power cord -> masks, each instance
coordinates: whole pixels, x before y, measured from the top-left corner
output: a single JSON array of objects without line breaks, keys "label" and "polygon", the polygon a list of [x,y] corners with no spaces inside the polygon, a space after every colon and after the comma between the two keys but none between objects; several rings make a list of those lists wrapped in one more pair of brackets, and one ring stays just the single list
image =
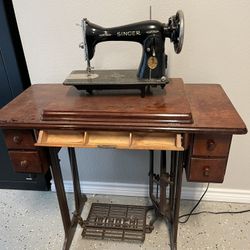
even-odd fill
[{"label": "power cord", "polygon": [[178,220],[180,221],[178,222],[183,224],[185,223],[189,220],[190,216],[202,214],[216,214],[214,215],[223,214],[238,214],[243,213],[250,212],[250,209],[246,210],[236,211],[223,211],[219,212],[207,211],[203,211],[194,213],[194,211],[198,206],[207,192],[210,183],[208,183],[206,188],[204,192],[198,201],[188,214],[186,214],[179,216],[179,219],[186,217],[188,217],[183,221]]}]

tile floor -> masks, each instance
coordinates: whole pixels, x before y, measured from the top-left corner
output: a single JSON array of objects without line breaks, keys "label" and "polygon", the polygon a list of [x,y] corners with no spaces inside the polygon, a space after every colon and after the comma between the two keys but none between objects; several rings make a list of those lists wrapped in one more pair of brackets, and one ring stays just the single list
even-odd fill
[{"label": "tile floor", "polygon": [[[57,201],[56,194],[52,192],[0,190],[0,250],[33,250],[37,249],[42,250],[48,249],[53,250],[61,249],[63,242],[63,229]],[[228,249],[246,250],[250,249],[250,213],[235,215],[212,215],[204,214],[191,217],[189,221],[185,224],[180,224],[179,229],[178,250],[187,249]],[[146,239],[144,243],[132,243],[109,241],[92,240],[82,239],[81,234],[82,230],[78,226],[71,248],[73,250],[92,250],[96,249],[107,250],[137,250],[170,249],[168,244],[169,239],[165,222],[156,221],[154,232],[146,235]],[[101,202],[125,204],[147,204],[149,200],[145,198],[117,196],[90,195],[83,212],[83,218],[86,218],[91,202]],[[250,204],[244,204],[213,202],[202,202],[197,210],[224,211],[230,210],[235,211],[239,210],[250,209]],[[180,214],[187,213],[194,205],[195,201],[182,201]],[[68,195],[69,206],[73,208],[73,196],[70,192]]]}]

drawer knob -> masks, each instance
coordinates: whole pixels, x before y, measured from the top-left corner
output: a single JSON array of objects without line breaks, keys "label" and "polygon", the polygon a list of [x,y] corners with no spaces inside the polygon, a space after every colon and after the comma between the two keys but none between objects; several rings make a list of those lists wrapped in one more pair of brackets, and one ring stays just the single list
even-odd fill
[{"label": "drawer knob", "polygon": [[207,150],[209,151],[213,151],[215,149],[216,145],[215,141],[211,139],[210,139],[208,140],[207,141]]},{"label": "drawer knob", "polygon": [[28,167],[28,163],[27,160],[22,160],[20,163],[21,167],[23,168],[27,168]]},{"label": "drawer knob", "polygon": [[209,177],[210,171],[210,167],[206,166],[203,171],[203,175],[206,177]]},{"label": "drawer knob", "polygon": [[20,144],[22,142],[22,138],[19,136],[14,136],[13,138],[13,142],[17,144]]}]

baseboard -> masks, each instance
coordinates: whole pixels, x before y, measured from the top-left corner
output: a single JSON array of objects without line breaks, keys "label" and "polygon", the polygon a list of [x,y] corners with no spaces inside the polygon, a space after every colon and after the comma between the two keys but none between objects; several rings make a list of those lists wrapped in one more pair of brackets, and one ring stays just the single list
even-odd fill
[{"label": "baseboard", "polygon": [[[82,192],[88,194],[99,194],[114,195],[133,196],[137,196],[144,197],[148,196],[148,185],[142,184],[115,183],[105,182],[95,182],[84,181],[80,182]],[[209,201],[237,202],[238,203],[250,203],[250,191],[245,190],[233,189],[223,189],[215,188],[211,187],[203,199]],[[206,188],[196,187],[182,187],[182,199],[198,200]],[[65,192],[73,192],[73,185],[72,181],[64,181]],[[55,190],[54,182],[52,180],[52,191],[56,191]]]}]

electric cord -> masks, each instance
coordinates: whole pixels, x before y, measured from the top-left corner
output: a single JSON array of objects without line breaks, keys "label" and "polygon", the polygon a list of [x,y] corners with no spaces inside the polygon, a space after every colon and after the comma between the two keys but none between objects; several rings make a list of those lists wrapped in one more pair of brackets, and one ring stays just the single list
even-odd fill
[{"label": "electric cord", "polygon": [[[198,201],[188,214],[184,214],[180,216],[179,217],[179,223],[183,224],[187,222],[191,216],[195,215],[204,214],[212,214],[216,215],[221,214],[239,214],[243,213],[250,212],[250,209],[238,211],[225,211],[217,212],[209,211],[205,211],[195,212],[194,214],[194,211],[198,206],[207,192],[207,191],[209,187],[209,183],[208,183],[206,188],[204,192]],[[181,221],[180,219],[186,217],[188,217],[185,220]]]}]

